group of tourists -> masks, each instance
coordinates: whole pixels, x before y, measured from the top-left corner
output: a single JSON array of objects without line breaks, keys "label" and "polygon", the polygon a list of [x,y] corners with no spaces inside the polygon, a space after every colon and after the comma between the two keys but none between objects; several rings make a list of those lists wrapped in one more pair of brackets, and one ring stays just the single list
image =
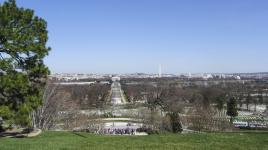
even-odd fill
[{"label": "group of tourists", "polygon": [[136,133],[136,129],[130,128],[108,128],[103,130],[103,134],[107,134],[118,135],[135,135]]}]

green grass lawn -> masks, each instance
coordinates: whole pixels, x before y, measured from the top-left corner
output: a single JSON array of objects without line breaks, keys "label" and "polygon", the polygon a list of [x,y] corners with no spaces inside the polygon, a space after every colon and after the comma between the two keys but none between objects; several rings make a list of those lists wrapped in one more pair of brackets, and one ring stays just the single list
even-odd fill
[{"label": "green grass lawn", "polygon": [[45,132],[38,137],[30,138],[0,138],[0,149],[7,150],[11,149],[18,150],[50,150],[59,149],[63,150],[68,149],[85,149],[100,150],[104,149],[113,150],[118,150],[125,149],[123,150],[140,149],[163,150],[172,149],[202,149],[206,150],[211,149],[211,150],[222,149],[244,149],[259,149],[268,150],[268,133],[214,133],[192,134],[173,134],[141,136],[107,136],[95,135],[84,133],[62,132]]}]

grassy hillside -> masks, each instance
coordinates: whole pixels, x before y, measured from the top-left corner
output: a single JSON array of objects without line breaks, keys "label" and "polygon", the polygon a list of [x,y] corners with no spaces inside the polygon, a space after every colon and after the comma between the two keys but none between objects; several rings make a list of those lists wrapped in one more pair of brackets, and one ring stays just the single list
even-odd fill
[{"label": "grassy hillside", "polygon": [[41,135],[37,137],[31,138],[20,139],[0,138],[0,149],[7,150],[11,149],[34,150],[43,150],[66,149],[87,149],[98,150],[107,149],[112,150],[129,149],[127,150],[136,149],[149,149],[153,150],[174,149],[202,149],[206,150],[211,149],[215,150],[220,149],[268,149],[268,133],[217,133],[195,134],[180,134],[154,135],[137,137],[131,136],[105,136],[95,135],[84,133],[60,132],[46,132]]}]

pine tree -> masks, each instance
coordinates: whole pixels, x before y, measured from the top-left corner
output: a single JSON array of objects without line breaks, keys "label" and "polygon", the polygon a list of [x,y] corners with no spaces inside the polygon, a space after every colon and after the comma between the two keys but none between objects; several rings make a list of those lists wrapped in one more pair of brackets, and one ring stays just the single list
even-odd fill
[{"label": "pine tree", "polygon": [[227,112],[226,112],[228,116],[232,117],[230,118],[230,122],[233,123],[233,118],[237,116],[238,115],[237,108],[237,101],[235,97],[234,97],[230,98],[230,99],[227,103]]},{"label": "pine tree", "polygon": [[47,23],[41,18],[35,16],[33,10],[21,8],[17,7],[15,0],[10,0],[0,5],[0,115],[5,121],[5,123],[12,124],[16,124],[24,126],[29,126],[31,120],[30,113],[38,108],[42,103],[43,88],[44,88],[46,79],[49,72],[48,68],[43,64],[43,58],[49,53],[50,48],[46,46],[48,38]]}]

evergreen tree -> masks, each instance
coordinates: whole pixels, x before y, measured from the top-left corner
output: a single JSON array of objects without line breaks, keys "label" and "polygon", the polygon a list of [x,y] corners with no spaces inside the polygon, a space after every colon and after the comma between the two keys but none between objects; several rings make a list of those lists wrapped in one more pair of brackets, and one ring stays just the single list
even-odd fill
[{"label": "evergreen tree", "polygon": [[172,130],[173,134],[174,133],[182,132],[183,131],[181,121],[180,123],[180,119],[178,113],[175,112],[171,112],[167,114],[170,118]]},{"label": "evergreen tree", "polygon": [[228,116],[232,117],[230,118],[230,122],[233,123],[233,118],[237,116],[238,115],[237,108],[237,101],[235,97],[234,97],[230,98],[230,99],[227,103],[227,112],[226,112]]},{"label": "evergreen tree", "polygon": [[34,15],[34,11],[29,9],[19,8],[16,4],[16,0],[10,0],[0,5],[0,116],[4,119],[5,123],[25,126],[29,126],[31,121],[30,114],[39,107],[42,103],[43,88],[44,88],[46,79],[49,72],[48,68],[43,64],[43,59],[48,53],[50,49],[46,44],[48,37],[47,25],[45,20]]},{"label": "evergreen tree", "polygon": [[225,95],[221,95],[217,97],[216,100],[216,108],[220,111],[222,111],[223,108],[225,103]]}]

